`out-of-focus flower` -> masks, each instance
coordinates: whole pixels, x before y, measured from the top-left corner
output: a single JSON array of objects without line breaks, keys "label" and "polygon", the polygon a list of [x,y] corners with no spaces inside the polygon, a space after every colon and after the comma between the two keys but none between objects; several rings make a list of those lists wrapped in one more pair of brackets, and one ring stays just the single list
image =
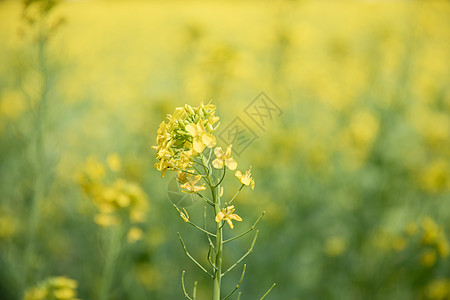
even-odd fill
[{"label": "out-of-focus flower", "polygon": [[328,256],[332,257],[336,257],[342,255],[345,251],[347,248],[347,243],[345,239],[339,236],[334,236],[326,240],[325,245],[325,252]]},{"label": "out-of-focus flower", "polygon": [[218,223],[224,220],[227,222],[231,229],[235,228],[231,220],[242,221],[242,218],[236,214],[232,213],[235,211],[234,206],[235,205],[232,205],[225,208],[224,208],[216,215],[215,220]]},{"label": "out-of-focus flower", "polygon": [[[105,178],[105,168],[100,162],[93,158],[89,158],[84,169],[78,176],[78,180],[85,193],[93,202],[97,208],[98,212],[94,219],[97,224],[102,227],[106,227],[115,226],[123,224],[134,224],[144,222],[148,208],[147,196],[139,185],[121,178],[116,179],[112,182],[108,182]],[[115,172],[120,170],[120,159],[116,154],[108,155],[107,162],[110,170]],[[133,226],[128,233],[128,241],[134,241],[138,239],[138,232],[139,228]]]},{"label": "out-of-focus flower", "polygon": [[422,265],[429,267],[433,266],[436,262],[437,258],[437,255],[435,251],[431,249],[427,249],[422,255],[420,260]]},{"label": "out-of-focus flower", "polygon": [[426,299],[435,300],[445,300],[450,298],[450,279],[448,278],[441,278],[439,279],[433,280],[426,288]]},{"label": "out-of-focus flower", "polygon": [[409,236],[413,236],[417,233],[418,229],[418,227],[416,223],[414,222],[409,222],[406,227],[405,230],[405,231]]},{"label": "out-of-focus flower", "polygon": [[76,300],[77,296],[77,291],[76,291],[78,284],[75,280],[65,277],[54,277],[46,280],[40,283],[35,287],[27,291],[24,296],[23,300],[45,300],[49,299],[62,300]]},{"label": "out-of-focus flower", "polygon": [[143,230],[138,227],[134,226],[128,231],[127,236],[127,241],[131,243],[133,243],[137,241],[142,239],[143,235]]},{"label": "out-of-focus flower", "polygon": [[251,186],[251,187],[253,190],[255,186],[255,182],[251,174],[251,170],[246,171],[245,174],[243,174],[238,170],[237,172],[236,170],[235,176],[239,179],[240,183],[247,186]]},{"label": "out-of-focus flower", "polygon": [[107,164],[110,170],[114,172],[116,172],[120,171],[121,167],[121,161],[119,156],[117,153],[113,153],[113,154],[108,155],[107,160]]},{"label": "out-of-focus flower", "polygon": [[224,153],[221,147],[219,147],[215,148],[214,152],[216,156],[216,158],[212,163],[213,167],[217,169],[221,169],[224,165],[230,169],[231,170],[235,170],[237,167],[237,163],[231,156],[232,145],[229,145]]}]

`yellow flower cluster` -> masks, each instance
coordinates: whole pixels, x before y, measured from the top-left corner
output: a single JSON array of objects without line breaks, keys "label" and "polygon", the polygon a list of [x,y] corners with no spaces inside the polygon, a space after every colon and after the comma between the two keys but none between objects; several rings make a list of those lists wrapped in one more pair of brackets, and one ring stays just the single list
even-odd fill
[{"label": "yellow flower cluster", "polygon": [[52,277],[40,283],[35,287],[27,291],[24,296],[23,300],[48,300],[52,299],[59,300],[77,300],[77,293],[76,289],[78,284],[75,280],[65,277]]},{"label": "yellow flower cluster", "polygon": [[[100,162],[93,158],[89,158],[83,170],[78,176],[78,180],[86,195],[92,199],[98,210],[98,214],[95,217],[95,222],[103,227],[117,225],[123,223],[134,224],[144,222],[148,208],[147,197],[145,193],[139,185],[121,178],[117,178],[111,182],[106,182],[105,178],[106,170],[105,166]],[[121,163],[117,154],[108,156],[107,161],[108,169],[113,172],[120,170]],[[132,227],[129,232],[129,240],[133,241],[139,239],[140,228]]]},{"label": "yellow flower cluster", "polygon": [[426,267],[431,267],[435,265],[439,258],[444,259],[448,258],[450,254],[450,244],[443,227],[438,225],[431,217],[426,217],[419,222],[409,222],[405,228],[405,234],[401,236],[392,237],[392,248],[399,252],[404,250],[409,244],[415,240],[420,246],[420,263]]},{"label": "yellow flower cluster", "polygon": [[444,259],[448,257],[450,253],[450,245],[448,240],[442,227],[437,225],[431,217],[427,217],[422,220],[421,226],[422,232],[421,240],[423,244],[427,245],[427,249],[425,251],[422,255],[421,259],[421,263],[425,266],[433,266],[436,262],[437,258],[440,257]]},{"label": "yellow flower cluster", "polygon": [[214,125],[219,121],[219,117],[215,116],[215,106],[210,103],[206,105],[202,104],[194,108],[189,105],[182,107],[177,107],[172,115],[167,116],[168,121],[160,124],[157,134],[157,145],[152,147],[158,151],[156,156],[158,161],[154,166],[161,172],[163,178],[166,171],[178,169],[185,170],[193,165],[193,158],[207,147],[212,149],[216,144],[216,139],[212,134],[220,124]]},{"label": "yellow flower cluster", "polygon": [[450,278],[441,278],[433,281],[429,284],[427,286],[425,292],[425,299],[436,300],[441,300],[450,299]]}]

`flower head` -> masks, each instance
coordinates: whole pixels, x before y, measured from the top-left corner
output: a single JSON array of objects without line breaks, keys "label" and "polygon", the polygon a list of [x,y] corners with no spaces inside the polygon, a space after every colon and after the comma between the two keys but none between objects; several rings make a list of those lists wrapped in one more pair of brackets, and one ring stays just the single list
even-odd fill
[{"label": "flower head", "polygon": [[155,166],[158,170],[162,171],[162,178],[166,171],[178,169],[184,170],[192,166],[194,157],[203,151],[207,147],[211,148],[215,146],[216,140],[213,134],[218,125],[214,124],[220,119],[215,116],[215,106],[210,103],[206,105],[202,104],[197,107],[192,107],[188,104],[183,107],[177,107],[172,115],[167,115],[167,121],[163,121],[160,125],[158,130],[156,139],[157,145],[152,147],[157,150],[156,157],[158,161]]},{"label": "flower head", "polygon": [[216,158],[211,164],[215,167],[213,168],[219,169],[223,168],[224,165],[230,169],[231,170],[235,170],[237,167],[237,162],[231,157],[231,153],[232,145],[229,145],[224,153],[221,147],[216,147],[214,151]]},{"label": "flower head", "polygon": [[216,215],[215,220],[217,223],[223,221],[221,220],[225,220],[227,222],[231,229],[235,228],[231,220],[242,221],[242,218],[238,216],[239,215],[233,213],[235,210],[233,205],[224,208]]},{"label": "flower head", "polygon": [[253,190],[255,186],[255,182],[251,174],[251,170],[246,171],[245,174],[242,174],[239,170],[237,171],[236,171],[235,175],[243,185],[250,186]]}]

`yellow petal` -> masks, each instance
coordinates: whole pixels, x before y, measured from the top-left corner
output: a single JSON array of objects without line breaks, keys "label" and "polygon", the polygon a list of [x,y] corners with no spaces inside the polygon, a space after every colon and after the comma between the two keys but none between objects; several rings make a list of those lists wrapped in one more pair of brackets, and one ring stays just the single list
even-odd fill
[{"label": "yellow petal", "polygon": [[229,217],[231,219],[233,219],[237,221],[242,221],[242,218],[236,214],[230,214]]},{"label": "yellow petal", "polygon": [[227,218],[226,220],[232,230],[234,227],[234,226],[231,220],[232,219]]},{"label": "yellow petal", "polygon": [[229,158],[225,160],[225,165],[231,170],[235,170],[237,167],[237,163],[233,158]]},{"label": "yellow petal", "polygon": [[205,145],[209,148],[211,148],[215,146],[216,144],[216,140],[214,136],[210,134],[203,134],[202,136],[202,140]]},{"label": "yellow petal", "polygon": [[191,136],[196,137],[198,135],[197,128],[194,123],[191,123],[185,126],[185,127],[187,131],[188,131]]},{"label": "yellow petal", "polygon": [[227,157],[231,157],[232,144],[231,146],[230,144],[227,148],[225,155]]},{"label": "yellow petal", "polygon": [[193,147],[196,152],[200,153],[204,150],[205,146],[205,145],[202,140],[201,138],[195,138],[194,141],[194,147]]},{"label": "yellow petal", "polygon": [[223,217],[224,217],[224,213],[222,212],[220,212],[216,215],[215,220],[218,224],[220,221],[222,221]]},{"label": "yellow petal", "polygon": [[219,169],[223,168],[223,160],[221,159],[215,159],[212,163],[213,167],[217,169]]},{"label": "yellow petal", "polygon": [[221,147],[216,147],[214,151],[214,155],[215,154],[217,158],[221,158],[223,155],[223,151]]}]

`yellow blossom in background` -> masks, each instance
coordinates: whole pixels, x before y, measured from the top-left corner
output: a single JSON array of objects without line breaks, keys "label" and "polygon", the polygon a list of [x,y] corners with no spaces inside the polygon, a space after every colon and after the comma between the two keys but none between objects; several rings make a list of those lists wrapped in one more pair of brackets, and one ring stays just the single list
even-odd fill
[{"label": "yellow blossom in background", "polygon": [[394,240],[392,245],[394,250],[399,252],[405,249],[407,244],[407,242],[404,238],[400,237],[399,237],[395,239]]},{"label": "yellow blossom in background", "polygon": [[24,99],[22,94],[18,91],[14,90],[4,90],[0,95],[0,115],[2,119],[4,118],[12,120],[16,119],[22,115],[26,109],[26,103]]},{"label": "yellow blossom in background", "polygon": [[347,243],[345,239],[341,237],[337,236],[333,237],[331,237],[325,241],[325,252],[328,256],[333,257],[339,256],[343,254],[347,248]]},{"label": "yellow blossom in background", "polygon": [[426,299],[433,300],[446,300],[450,299],[450,279],[448,278],[440,278],[442,279],[437,279],[433,280],[430,284],[427,285],[425,294],[426,298]]},{"label": "yellow blossom in background", "polygon": [[242,218],[236,214],[232,213],[235,211],[234,206],[235,205],[232,205],[225,208],[224,208],[216,215],[215,220],[218,223],[224,220],[227,222],[231,229],[235,228],[231,220],[242,221]]},{"label": "yellow blossom in background", "polygon": [[87,159],[84,169],[89,178],[94,181],[103,179],[104,176],[106,172],[104,165],[95,158],[95,157],[92,156]]},{"label": "yellow blossom in background", "polygon": [[429,244],[433,244],[437,239],[440,233],[440,229],[438,225],[434,222],[434,220],[429,217],[426,217],[422,222],[423,233],[423,237],[422,239],[424,243]]},{"label": "yellow blossom in background", "polygon": [[427,249],[421,256],[421,258],[420,260],[421,264],[425,266],[425,267],[429,267],[433,266],[436,262],[437,258],[437,255],[435,251],[431,249]]},{"label": "yellow blossom in background", "polygon": [[77,296],[77,290],[78,284],[75,280],[65,277],[54,277],[46,280],[40,283],[35,287],[27,291],[24,296],[23,300],[76,300]]},{"label": "yellow blossom in background", "polygon": [[[78,176],[78,180],[85,193],[93,202],[96,205],[98,212],[94,217],[95,223],[102,227],[117,226],[125,223],[130,224],[141,223],[145,221],[148,208],[147,197],[145,193],[139,185],[128,181],[122,178],[118,178],[111,182],[105,179],[106,171],[102,163],[93,158],[88,158],[85,166]],[[120,157],[116,154],[109,154],[106,159],[108,167],[112,172],[117,173],[121,169]],[[135,241],[139,239],[139,233],[140,229],[136,227],[132,227],[128,233],[128,240]]]},{"label": "yellow blossom in background", "polygon": [[116,153],[114,153],[107,156],[107,164],[111,171],[116,172],[120,171],[122,164],[121,166],[121,161],[119,155]]},{"label": "yellow blossom in background", "polygon": [[255,186],[255,182],[251,174],[251,170],[246,171],[245,174],[243,174],[238,170],[237,172],[236,170],[235,176],[239,179],[240,183],[247,186],[251,186],[251,187],[253,190]]},{"label": "yellow blossom in background", "polygon": [[216,159],[211,164],[215,167],[213,168],[219,169],[223,168],[224,165],[230,169],[231,170],[235,170],[237,167],[237,163],[231,156],[232,145],[229,145],[224,153],[221,147],[219,147],[215,148],[214,152],[216,156]]},{"label": "yellow blossom in background", "polygon": [[134,226],[128,231],[127,236],[127,241],[131,243],[133,243],[142,239],[143,237],[143,230],[138,227]]},{"label": "yellow blossom in background", "polygon": [[418,227],[416,223],[414,222],[409,222],[406,227],[405,230],[405,231],[409,236],[413,236],[417,233],[418,229]]},{"label": "yellow blossom in background", "polygon": [[94,219],[96,223],[102,227],[106,227],[113,226],[121,224],[121,223],[120,219],[116,216],[108,214],[97,214]]}]

